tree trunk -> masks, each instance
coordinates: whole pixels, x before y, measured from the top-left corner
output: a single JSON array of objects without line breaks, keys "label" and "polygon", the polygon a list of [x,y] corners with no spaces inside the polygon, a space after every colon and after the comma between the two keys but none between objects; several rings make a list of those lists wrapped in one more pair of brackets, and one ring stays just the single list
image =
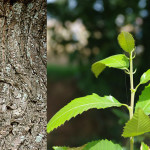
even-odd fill
[{"label": "tree trunk", "polygon": [[46,51],[46,0],[1,0],[0,3],[0,150],[47,150],[46,141],[46,122],[47,124],[46,114],[47,86],[46,63],[47,62]]}]

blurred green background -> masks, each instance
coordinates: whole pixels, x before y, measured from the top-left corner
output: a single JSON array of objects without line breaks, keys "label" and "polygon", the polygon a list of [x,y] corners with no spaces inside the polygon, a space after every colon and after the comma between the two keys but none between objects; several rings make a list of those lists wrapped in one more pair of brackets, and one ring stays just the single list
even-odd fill
[{"label": "blurred green background", "polygon": [[[47,0],[47,41],[48,71],[48,120],[61,108],[73,99],[77,97],[88,95],[86,94],[96,93],[102,96],[112,94],[118,101],[125,103],[130,104],[130,91],[129,76],[122,71],[115,69],[107,69],[102,73],[98,79],[96,79],[91,71],[91,66],[94,62],[115,54],[123,53],[122,49],[118,46],[117,37],[120,31],[127,31],[132,33],[136,41],[136,57],[134,60],[134,69],[138,68],[136,73],[134,76],[134,84],[137,85],[143,72],[150,68],[150,0],[70,0]],[[128,118],[127,112],[123,107],[119,109],[91,110],[80,115],[66,123],[48,135],[48,149],[55,145],[60,146],[80,146],[90,141],[106,138],[127,147],[129,145],[128,140],[121,137],[122,131],[124,124]],[[150,142],[150,134],[145,134],[144,136],[140,136],[135,139],[137,148],[139,146],[139,141],[144,140],[148,145]],[[145,86],[141,86],[137,92],[136,97],[136,101],[138,100],[138,96]]]}]

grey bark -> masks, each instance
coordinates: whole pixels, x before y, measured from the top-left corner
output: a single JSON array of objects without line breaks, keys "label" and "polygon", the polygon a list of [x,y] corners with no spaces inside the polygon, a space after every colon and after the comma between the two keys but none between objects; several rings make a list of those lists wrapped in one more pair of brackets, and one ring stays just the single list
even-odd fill
[{"label": "grey bark", "polygon": [[47,85],[46,64],[47,60],[46,53],[46,0],[0,0],[0,150],[47,150],[46,142],[46,125],[47,121],[46,117],[47,103],[46,104],[47,96]]}]

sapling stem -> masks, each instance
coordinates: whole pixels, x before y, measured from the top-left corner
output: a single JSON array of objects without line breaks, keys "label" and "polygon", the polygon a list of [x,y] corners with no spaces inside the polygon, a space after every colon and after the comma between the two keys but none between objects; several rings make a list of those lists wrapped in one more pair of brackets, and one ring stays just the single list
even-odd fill
[{"label": "sapling stem", "polygon": [[[132,57],[134,49],[132,52],[131,50],[130,57],[130,79],[131,93],[131,97],[130,112],[130,119],[133,117],[134,105],[135,90],[136,91],[134,88],[133,75],[134,74],[133,71],[133,55]],[[134,150],[134,137],[131,137],[130,140],[130,150]]]}]

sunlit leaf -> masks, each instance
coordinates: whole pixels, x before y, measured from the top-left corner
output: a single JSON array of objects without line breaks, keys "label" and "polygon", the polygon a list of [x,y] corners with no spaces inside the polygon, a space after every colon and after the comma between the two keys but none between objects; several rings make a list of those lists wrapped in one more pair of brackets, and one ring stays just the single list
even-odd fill
[{"label": "sunlit leaf", "polygon": [[149,80],[150,82],[150,69],[148,70],[142,75],[140,80],[140,84],[144,84],[148,82]]},{"label": "sunlit leaf", "polygon": [[121,146],[118,144],[114,144],[113,142],[106,140],[102,140],[100,141],[96,141],[88,143],[83,149],[84,150],[123,150]]},{"label": "sunlit leaf", "polygon": [[123,54],[119,54],[117,55],[111,56],[107,58],[97,62],[92,65],[92,71],[95,75],[97,78],[101,72],[107,67],[105,66],[119,69],[125,69],[129,67],[129,61],[127,57]]},{"label": "sunlit leaf", "polygon": [[150,150],[150,149],[147,145],[142,142],[141,145],[140,150]]},{"label": "sunlit leaf", "polygon": [[150,83],[149,85],[145,87],[145,89],[141,92],[143,93],[139,96],[139,100],[136,104],[135,110],[136,109],[141,108],[144,112],[145,114],[149,115],[150,113]]},{"label": "sunlit leaf", "polygon": [[135,47],[135,43],[134,39],[130,33],[126,32],[124,32],[124,31],[120,33],[118,37],[118,41],[120,45],[123,50],[130,53]]},{"label": "sunlit leaf", "polygon": [[143,134],[147,132],[150,132],[150,120],[149,116],[148,116],[144,113],[142,109],[138,108],[140,109],[137,109],[133,116],[133,118],[127,122],[124,128],[124,130],[122,136],[125,137],[130,137],[137,136]]},{"label": "sunlit leaf", "polygon": [[96,141],[90,142],[80,147],[75,148],[63,147],[53,147],[54,150],[123,150],[121,146],[118,144],[114,144],[113,142],[106,140],[100,140]]},{"label": "sunlit leaf", "polygon": [[83,112],[93,108],[102,109],[114,106],[119,107],[124,104],[122,104],[115,99],[114,97],[110,96],[101,97],[96,94],[91,94],[93,95],[84,96],[86,97],[77,98],[72,101],[55,114],[49,122],[47,126],[47,131],[48,133],[52,131],[56,128],[63,124],[67,121],[76,116],[79,114],[83,113]]}]

